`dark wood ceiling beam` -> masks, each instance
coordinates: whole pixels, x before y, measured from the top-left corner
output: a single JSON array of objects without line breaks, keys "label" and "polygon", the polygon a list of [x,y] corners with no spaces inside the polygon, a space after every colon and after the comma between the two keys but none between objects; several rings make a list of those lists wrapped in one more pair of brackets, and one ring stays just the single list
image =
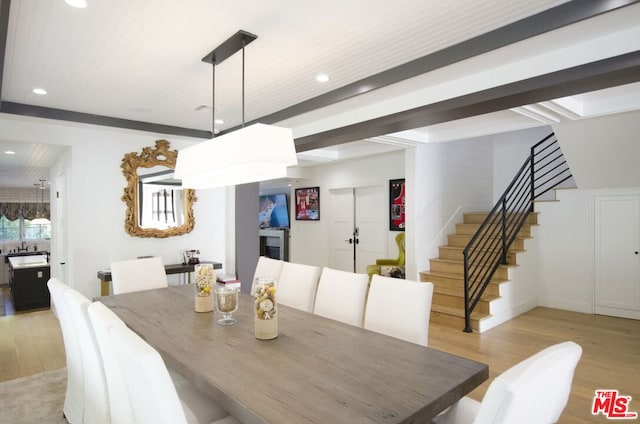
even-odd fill
[{"label": "dark wood ceiling beam", "polygon": [[[608,12],[640,2],[640,0],[574,0],[564,4],[450,47],[356,82],[250,122],[274,123],[295,116],[344,100],[374,89],[386,86],[489,51]],[[5,113],[115,127],[173,135],[207,139],[212,137],[212,132],[200,130],[58,109],[2,101],[2,82],[11,0],[0,0],[0,113]],[[319,134],[299,139],[297,143],[306,150],[320,146],[319,137],[326,137],[324,144],[334,140],[333,144],[337,144],[337,140],[353,141],[359,138],[353,138],[364,131],[354,131],[354,127],[370,125],[370,122],[323,132]],[[414,109],[403,118],[404,112],[379,119],[386,120],[387,124],[378,123],[373,127],[379,129],[378,135],[408,129],[412,124],[414,129],[422,125],[416,123],[430,121],[424,117],[416,118]],[[448,103],[455,104],[455,99],[436,105],[424,106],[434,118],[433,122],[444,122],[441,118],[435,119],[435,111],[436,107],[445,108]],[[447,110],[442,109],[440,116],[453,118],[456,114],[453,109]],[[552,93],[547,90],[549,98],[561,97],[558,93]],[[335,136],[341,131],[346,131],[342,137]],[[474,110],[482,110],[486,107],[475,106]],[[526,98],[524,94],[519,98]]]},{"label": "dark wood ceiling beam", "polygon": [[26,116],[66,121],[95,125],[135,130],[155,133],[208,139],[211,138],[211,132],[207,131],[167,125],[112,117],[45,107],[31,105],[11,102],[2,102],[0,105],[0,113],[5,113]]},{"label": "dark wood ceiling beam", "polygon": [[640,81],[640,51],[631,53],[579,66],[508,84],[374,119],[295,139],[297,152],[301,152],[363,139],[384,134],[388,134],[503,110],[553,99]]},{"label": "dark wood ceiling beam", "polygon": [[[555,7],[438,51],[323,94],[273,113],[251,121],[246,124],[260,123],[271,124],[296,116],[408,79],[497,49],[536,36],[639,2],[640,0],[574,0]],[[233,131],[241,127],[237,126],[220,133]]]}]

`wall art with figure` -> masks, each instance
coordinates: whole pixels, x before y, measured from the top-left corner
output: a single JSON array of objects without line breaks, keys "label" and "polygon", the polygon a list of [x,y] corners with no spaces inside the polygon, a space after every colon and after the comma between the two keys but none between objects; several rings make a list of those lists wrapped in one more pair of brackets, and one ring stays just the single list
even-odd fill
[{"label": "wall art with figure", "polygon": [[303,188],[295,189],[295,206],[296,220],[311,220],[316,221],[320,219],[320,196],[319,187],[312,187],[308,188]]},{"label": "wall art with figure", "polygon": [[390,231],[405,231],[405,179],[395,179],[389,181],[389,198],[390,208],[389,212],[390,216]]}]

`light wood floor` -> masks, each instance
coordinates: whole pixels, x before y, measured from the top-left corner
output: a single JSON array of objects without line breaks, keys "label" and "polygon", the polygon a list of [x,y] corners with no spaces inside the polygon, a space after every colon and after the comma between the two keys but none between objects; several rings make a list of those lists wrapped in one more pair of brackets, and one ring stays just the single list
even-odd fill
[{"label": "light wood floor", "polygon": [[[529,356],[550,345],[571,339],[583,347],[583,356],[577,367],[571,396],[560,422],[564,424],[609,422],[601,415],[595,418],[590,412],[595,389],[618,389],[622,395],[632,396],[631,410],[640,412],[640,321],[582,314],[545,308],[537,308],[482,334],[469,334],[433,323],[430,327],[429,343],[431,347],[490,364],[490,380],[471,393],[471,397],[480,400],[492,378]],[[64,367],[64,348],[57,320],[50,311],[39,311],[0,318],[0,382],[49,370]]]}]

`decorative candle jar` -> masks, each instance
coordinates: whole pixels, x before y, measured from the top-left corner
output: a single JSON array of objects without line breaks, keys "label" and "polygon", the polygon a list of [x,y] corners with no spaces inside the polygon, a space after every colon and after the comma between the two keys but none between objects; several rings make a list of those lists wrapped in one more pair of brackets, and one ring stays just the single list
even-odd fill
[{"label": "decorative candle jar", "polygon": [[272,277],[259,277],[254,280],[252,290],[255,301],[254,330],[255,338],[263,340],[275,339],[278,335],[278,324],[276,294],[276,279]]},{"label": "decorative candle jar", "polygon": [[216,278],[215,270],[213,268],[213,264],[200,264],[194,266],[195,276],[195,312],[212,312],[214,306],[213,295]]}]

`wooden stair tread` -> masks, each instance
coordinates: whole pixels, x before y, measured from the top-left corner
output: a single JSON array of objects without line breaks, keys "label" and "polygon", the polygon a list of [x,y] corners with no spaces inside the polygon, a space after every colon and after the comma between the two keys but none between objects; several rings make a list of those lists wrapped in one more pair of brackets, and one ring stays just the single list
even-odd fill
[{"label": "wooden stair tread", "polygon": [[[438,286],[434,285],[433,293],[436,293],[449,296],[453,296],[457,297],[464,298],[464,294],[462,290],[457,289]],[[481,300],[489,302],[495,300],[502,298],[500,296],[487,294],[486,292],[482,294]]]},{"label": "wooden stair tread", "polygon": [[[421,271],[419,274],[426,277],[430,276],[453,279],[454,280],[458,280],[463,283],[465,277],[460,274],[447,273],[443,273],[428,271]],[[505,280],[499,279],[493,279],[489,284],[501,284],[510,280],[504,279]],[[420,280],[423,281],[428,282],[428,280]]]},{"label": "wooden stair tread", "polygon": [[[473,234],[457,234],[453,233],[455,234],[450,234],[446,237],[465,238],[469,238],[473,237]],[[524,240],[533,238],[533,236],[527,236],[519,235],[519,234],[514,238],[519,239],[524,239]],[[498,239],[501,237],[491,237],[494,239]]]},{"label": "wooden stair tread", "polygon": [[[444,249],[457,250],[462,251],[466,248],[458,246],[456,246],[444,245],[442,245],[438,248]],[[526,252],[526,249],[517,249],[511,248],[507,251],[517,253],[523,252]],[[480,249],[483,250],[489,250],[487,249]]]},{"label": "wooden stair tread", "polygon": [[[458,308],[446,306],[438,305],[433,304],[431,310],[433,312],[440,313],[454,316],[464,318],[464,311]],[[471,314],[471,319],[479,321],[489,318],[493,315],[490,314],[480,313],[474,310]]]},{"label": "wooden stair tread", "polygon": [[[452,264],[458,264],[463,266],[464,265],[464,261],[454,260],[455,259],[437,258],[430,259],[430,261],[445,263]],[[518,265],[516,264],[501,264],[498,266],[510,268],[518,267]]]}]

